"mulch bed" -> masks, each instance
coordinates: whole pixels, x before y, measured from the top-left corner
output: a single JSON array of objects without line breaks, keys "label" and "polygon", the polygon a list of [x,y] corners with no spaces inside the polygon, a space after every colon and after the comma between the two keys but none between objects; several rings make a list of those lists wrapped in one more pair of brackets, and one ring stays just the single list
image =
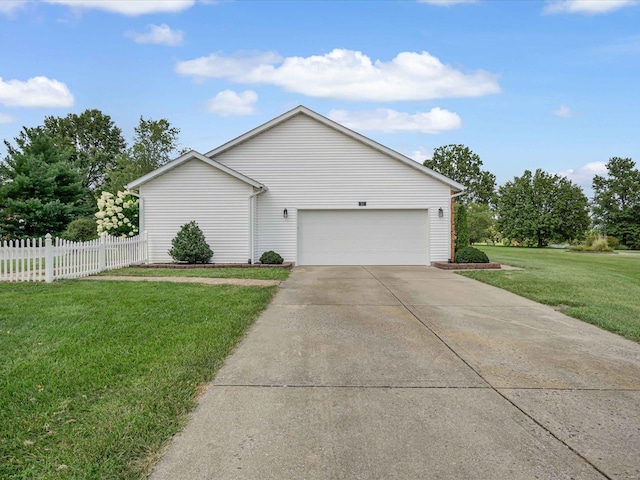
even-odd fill
[{"label": "mulch bed", "polygon": [[437,269],[438,268],[445,270],[480,270],[497,269],[501,269],[501,264],[493,262],[489,263],[457,263],[439,262],[435,262],[434,265]]}]

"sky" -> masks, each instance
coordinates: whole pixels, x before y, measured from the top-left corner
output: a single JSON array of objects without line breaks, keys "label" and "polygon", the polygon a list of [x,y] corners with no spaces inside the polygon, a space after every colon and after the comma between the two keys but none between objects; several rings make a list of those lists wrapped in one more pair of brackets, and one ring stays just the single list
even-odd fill
[{"label": "sky", "polygon": [[[611,156],[631,157],[640,165],[640,0],[552,0],[292,1],[130,0],[0,0],[0,139],[13,140],[23,127],[40,126],[47,115],[61,116],[95,108],[110,116],[130,143],[139,118],[167,119],[180,130],[181,147],[206,152],[298,105],[304,105],[422,163],[437,146],[462,143],[472,149],[501,184],[536,168],[566,176],[589,192],[592,176],[606,173],[605,164]],[[0,145],[0,159],[5,157],[7,149]]]}]

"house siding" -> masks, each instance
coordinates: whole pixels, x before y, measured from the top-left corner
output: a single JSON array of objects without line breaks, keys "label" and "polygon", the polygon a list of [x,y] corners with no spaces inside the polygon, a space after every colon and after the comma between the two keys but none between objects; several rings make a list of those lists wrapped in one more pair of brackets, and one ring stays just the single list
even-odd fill
[{"label": "house siding", "polygon": [[212,263],[246,263],[249,257],[249,199],[254,187],[194,158],[140,186],[140,193],[143,198],[143,228],[147,231],[149,242],[149,262],[154,263],[173,261],[168,254],[173,239],[183,224],[195,220],[203,232],[208,243],[214,252]]},{"label": "house siding", "polygon": [[[288,261],[298,262],[297,239],[297,211],[305,209],[428,209],[429,227],[429,262],[447,261],[450,251],[449,221],[450,187],[373,148],[343,134],[305,115],[300,114],[230,149],[211,158],[266,185],[269,190],[257,197],[256,213],[255,260],[266,250],[275,250]],[[442,219],[438,215],[438,208],[445,210]],[[288,211],[288,218],[282,218],[285,207]],[[367,202],[365,207],[357,207],[360,201]]]}]

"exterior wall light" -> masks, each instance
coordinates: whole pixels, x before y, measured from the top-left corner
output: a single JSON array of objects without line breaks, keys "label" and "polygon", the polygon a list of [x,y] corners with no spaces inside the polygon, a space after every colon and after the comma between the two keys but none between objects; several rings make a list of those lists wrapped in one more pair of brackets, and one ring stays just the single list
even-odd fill
[{"label": "exterior wall light", "polygon": [[283,211],[283,218],[288,218],[288,210],[285,208]]},{"label": "exterior wall light", "polygon": [[444,214],[443,208],[439,208],[438,212],[438,216],[441,218],[443,218]]}]

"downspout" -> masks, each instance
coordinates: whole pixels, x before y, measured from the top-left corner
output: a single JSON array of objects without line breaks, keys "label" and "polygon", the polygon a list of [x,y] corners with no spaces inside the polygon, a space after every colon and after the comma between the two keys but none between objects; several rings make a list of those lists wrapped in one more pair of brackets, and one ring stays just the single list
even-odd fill
[{"label": "downspout", "polygon": [[268,190],[266,186],[261,186],[257,191],[250,195],[249,200],[249,258],[248,263],[250,264],[254,263],[254,241],[255,219],[254,221],[255,200],[258,195],[263,193]]}]

